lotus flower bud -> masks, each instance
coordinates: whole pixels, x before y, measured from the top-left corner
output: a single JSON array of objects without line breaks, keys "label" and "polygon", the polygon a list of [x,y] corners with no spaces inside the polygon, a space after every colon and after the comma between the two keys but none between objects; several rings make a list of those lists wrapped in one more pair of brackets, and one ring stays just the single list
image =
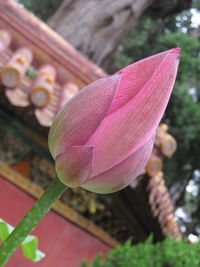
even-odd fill
[{"label": "lotus flower bud", "polygon": [[155,132],[167,105],[176,77],[180,54],[180,49],[176,48],[147,58],[128,66],[124,68],[114,75],[98,80],[87,86],[83,89],[64,106],[55,118],[49,133],[49,145],[50,151],[56,163],[56,171],[58,176],[63,183],[72,188],[79,186],[93,192],[102,193],[109,193],[114,192],[123,188],[130,184],[143,170],[150,156],[154,142]]}]

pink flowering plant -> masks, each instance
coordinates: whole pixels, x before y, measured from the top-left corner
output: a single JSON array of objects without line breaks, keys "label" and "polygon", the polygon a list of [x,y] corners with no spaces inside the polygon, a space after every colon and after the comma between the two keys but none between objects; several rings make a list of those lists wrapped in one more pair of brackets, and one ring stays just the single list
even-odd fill
[{"label": "pink flowering plant", "polygon": [[154,142],[155,132],[165,110],[173,88],[177,73],[180,55],[180,49],[176,48],[147,58],[126,67],[119,71],[115,74],[94,82],[83,89],[65,105],[55,118],[49,133],[49,145],[50,151],[55,161],[55,165],[57,177],[49,186],[44,194],[33,207],[5,241],[0,249],[0,266],[3,266],[26,237],[36,226],[41,219],[46,214],[53,204],[68,187],[74,188],[80,186],[87,190],[98,193],[109,193],[117,191],[127,186],[143,171],[152,151]]},{"label": "pink flowering plant", "polygon": [[154,141],[155,131],[163,114],[167,104],[175,81],[179,59],[180,49],[176,48],[145,59],[124,68],[116,74],[99,80],[89,85],[67,104],[56,117],[51,128],[49,135],[49,145],[51,153],[55,160],[56,164],[56,171],[58,176],[63,183],[70,187],[75,187],[80,186],[90,191],[101,193],[109,193],[122,189],[141,173],[145,166],[150,155]]}]

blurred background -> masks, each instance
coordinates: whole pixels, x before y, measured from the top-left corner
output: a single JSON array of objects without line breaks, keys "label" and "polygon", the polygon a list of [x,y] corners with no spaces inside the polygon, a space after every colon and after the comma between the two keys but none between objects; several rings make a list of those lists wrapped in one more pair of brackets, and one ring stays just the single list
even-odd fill
[{"label": "blurred background", "polygon": [[[97,195],[78,188],[68,191],[60,200],[106,231],[117,240],[105,241],[113,248],[117,242],[125,242],[129,237],[133,237],[133,243],[144,241],[152,232],[156,242],[171,234],[176,241],[183,235],[192,242],[196,242],[200,235],[200,132],[200,0],[50,0],[18,0],[17,10],[25,8],[34,14],[59,34],[80,53],[79,55],[41,23],[36,21],[30,16],[20,11],[9,11],[5,8],[4,12],[10,13],[15,19],[23,14],[27,21],[27,31],[32,36],[38,31],[38,50],[35,43],[31,42],[32,52],[30,57],[35,57],[32,65],[29,61],[26,71],[22,68],[23,75],[21,91],[8,84],[6,78],[1,88],[2,92],[0,120],[9,121],[11,130],[5,128],[7,132],[15,132],[19,130],[20,139],[14,142],[12,138],[5,139],[5,135],[2,131],[1,142],[5,148],[0,155],[0,159],[41,188],[45,188],[54,175],[54,166],[46,145],[45,146],[29,133],[35,131],[47,139],[48,129],[57,110],[53,109],[42,92],[35,96],[27,90],[32,82],[36,78],[36,84],[41,82],[38,78],[42,72],[50,73],[54,82],[57,70],[57,85],[52,84],[51,78],[45,85],[48,93],[59,100],[59,109],[63,104],[61,100],[64,90],[62,86],[65,76],[69,75],[69,82],[66,87],[70,93],[65,98],[68,99],[84,86],[92,81],[114,72],[127,65],[154,54],[176,47],[182,47],[181,60],[175,87],[167,109],[157,133],[154,155],[152,156],[140,182],[134,184],[120,192],[108,195]],[[12,54],[17,55],[16,48],[22,44],[29,44],[21,34],[22,31],[16,34],[11,31],[14,37],[8,52],[7,60]],[[48,50],[51,44],[57,57],[60,52],[65,60],[52,61],[53,57]],[[40,69],[40,64],[49,61],[54,68]],[[45,38],[48,49],[41,45]],[[26,138],[34,140],[32,145],[30,141],[26,145]],[[164,147],[168,139],[171,147]],[[30,130],[27,137],[26,124]],[[81,54],[85,56],[88,60],[83,59]],[[99,230],[94,228],[93,234]],[[32,146],[37,143],[37,148]],[[37,119],[31,119],[35,115]]]}]

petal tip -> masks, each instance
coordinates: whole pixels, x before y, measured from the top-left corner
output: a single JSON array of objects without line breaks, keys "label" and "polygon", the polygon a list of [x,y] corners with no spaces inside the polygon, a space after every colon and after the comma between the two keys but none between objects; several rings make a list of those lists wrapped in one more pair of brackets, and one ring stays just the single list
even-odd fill
[{"label": "petal tip", "polygon": [[177,47],[178,48],[173,48],[172,51],[172,53],[179,54],[180,56],[181,52],[181,48]]},{"label": "petal tip", "polygon": [[178,47],[176,48],[171,49],[171,54],[174,54],[177,58],[179,61],[181,53],[181,48]]}]

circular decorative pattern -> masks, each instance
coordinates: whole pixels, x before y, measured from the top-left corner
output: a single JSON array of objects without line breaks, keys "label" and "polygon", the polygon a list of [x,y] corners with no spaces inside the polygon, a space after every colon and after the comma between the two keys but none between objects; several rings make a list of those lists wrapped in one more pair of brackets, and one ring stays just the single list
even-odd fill
[{"label": "circular decorative pattern", "polygon": [[162,161],[159,157],[153,156],[151,156],[146,166],[146,171],[149,176],[151,176],[151,177],[156,175],[162,170],[163,166]]},{"label": "circular decorative pattern", "polygon": [[161,148],[162,154],[168,157],[172,156],[176,150],[177,146],[177,143],[175,139],[170,135],[166,135],[163,142],[162,141]]},{"label": "circular decorative pattern", "polygon": [[19,84],[21,76],[20,72],[15,68],[11,66],[6,67],[2,72],[1,75],[1,81],[4,86],[8,88],[15,88]]},{"label": "circular decorative pattern", "polygon": [[46,88],[40,87],[36,87],[38,88],[34,88],[31,92],[30,96],[30,100],[32,104],[39,108],[43,108],[44,107],[50,103],[51,97],[50,93]]}]

